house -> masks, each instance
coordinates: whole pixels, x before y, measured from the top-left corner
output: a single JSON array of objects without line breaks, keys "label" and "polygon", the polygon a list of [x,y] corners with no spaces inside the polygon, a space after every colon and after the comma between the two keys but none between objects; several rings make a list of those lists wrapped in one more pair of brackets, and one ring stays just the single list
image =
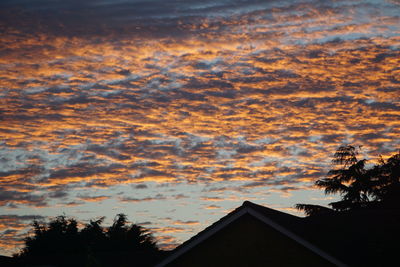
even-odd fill
[{"label": "house", "polygon": [[245,201],[242,205],[176,248],[161,262],[157,266],[241,266],[347,266],[343,262],[324,250],[308,241],[304,236],[308,235],[310,229],[302,218]]}]

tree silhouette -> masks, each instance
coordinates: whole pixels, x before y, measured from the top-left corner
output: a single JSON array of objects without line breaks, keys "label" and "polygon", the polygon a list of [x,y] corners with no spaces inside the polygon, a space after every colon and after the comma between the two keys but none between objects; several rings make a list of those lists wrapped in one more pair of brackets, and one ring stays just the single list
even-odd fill
[{"label": "tree silhouette", "polygon": [[106,217],[102,217],[96,220],[90,220],[80,232],[80,238],[81,240],[86,246],[91,248],[95,250],[99,250],[103,245],[106,241],[106,236],[105,236],[103,227],[101,225],[105,218]]},{"label": "tree silhouette", "polygon": [[365,168],[366,159],[359,160],[357,159],[358,151],[356,147],[349,145],[341,146],[336,152],[332,161],[338,168],[328,171],[328,178],[321,179],[316,181],[316,185],[321,188],[325,188],[325,194],[332,194],[339,193],[343,199],[339,201],[331,203],[332,208],[339,211],[353,209],[366,206],[369,201],[371,196],[372,198],[374,193],[370,175]]},{"label": "tree silhouette", "polygon": [[33,222],[33,235],[25,238],[25,246],[16,257],[22,265],[27,264],[47,264],[57,266],[150,266],[161,257],[160,252],[152,235],[148,230],[135,224],[128,224],[127,216],[124,214],[118,214],[111,226],[105,229],[102,225],[104,216],[96,220],[92,220],[81,229],[78,228],[78,222],[74,219],[68,219],[64,216],[59,216],[55,218],[48,223]]},{"label": "tree silhouette", "polygon": [[[106,233],[107,241],[106,246],[108,251],[112,253],[120,259],[135,258],[134,263],[138,266],[145,266],[149,259],[155,259],[159,253],[155,240],[149,231],[138,225],[132,224],[127,226],[127,218],[125,214],[118,214],[114,220],[113,224],[108,229]],[[110,258],[104,260],[111,265],[115,265],[116,258]],[[120,264],[125,264],[124,260],[120,260]],[[133,266],[131,262],[129,266]]]},{"label": "tree silhouette", "polygon": [[394,155],[386,161],[381,158],[377,165],[370,169],[366,169],[367,160],[363,159],[359,160],[357,157],[361,148],[348,145],[344,145],[339,147],[334,156],[332,162],[336,167],[328,172],[327,177],[316,181],[314,185],[324,189],[325,194],[340,194],[342,200],[335,202],[329,203],[333,210],[318,205],[302,204],[296,204],[296,208],[303,211],[309,216],[337,211],[342,211],[366,208],[381,208],[386,207],[395,208],[399,208],[400,200],[400,153]]},{"label": "tree silhouette", "polygon": [[322,206],[318,205],[306,204],[297,204],[295,205],[296,209],[303,211],[307,216],[313,216],[317,215],[330,214],[334,212],[332,209]]},{"label": "tree silhouette", "polygon": [[48,225],[39,223],[38,221],[33,221],[33,229],[34,235],[30,236],[25,239],[25,246],[19,255],[20,258],[30,262],[37,263],[45,259],[45,262],[52,262],[61,260],[65,262],[69,262],[69,259],[64,257],[66,255],[74,255],[78,257],[82,248],[80,246],[81,242],[77,243],[78,235],[77,221],[73,219],[68,219],[64,216],[58,216],[49,223]]},{"label": "tree silhouette", "polygon": [[381,201],[383,206],[390,208],[397,208],[400,203],[400,152],[391,157],[386,161],[381,158],[378,165],[377,165],[371,170],[371,174],[375,179],[376,188],[375,188],[374,192],[376,200]]}]

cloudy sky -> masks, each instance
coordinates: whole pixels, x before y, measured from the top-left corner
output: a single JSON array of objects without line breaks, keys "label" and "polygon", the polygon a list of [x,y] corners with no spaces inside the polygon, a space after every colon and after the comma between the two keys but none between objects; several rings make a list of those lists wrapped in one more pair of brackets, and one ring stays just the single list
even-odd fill
[{"label": "cloudy sky", "polygon": [[152,229],[163,248],[172,248],[223,216],[246,200],[296,214],[292,207],[297,203],[327,204],[333,200],[312,186],[315,180],[323,177],[332,166],[330,160],[337,147],[345,143],[363,146],[364,155],[373,161],[379,154],[387,157],[400,149],[400,2],[396,0],[342,1],[305,0],[295,1],[255,0],[87,0],[1,0],[0,5],[0,254],[9,255],[21,247],[22,239],[34,218],[41,220],[63,214],[85,221],[105,215],[109,224],[117,213],[125,213],[131,221]]}]

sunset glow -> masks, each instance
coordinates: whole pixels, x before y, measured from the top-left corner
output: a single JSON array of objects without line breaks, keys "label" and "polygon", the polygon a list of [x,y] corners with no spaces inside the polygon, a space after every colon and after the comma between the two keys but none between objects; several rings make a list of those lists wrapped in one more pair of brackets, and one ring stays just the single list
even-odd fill
[{"label": "sunset glow", "polygon": [[107,216],[105,223],[110,223],[117,213],[126,213],[130,220],[152,230],[163,248],[172,248],[195,234],[246,200],[299,215],[292,207],[297,203],[328,203],[333,200],[312,186],[315,180],[323,177],[331,166],[330,160],[337,147],[344,143],[360,145],[373,164],[379,155],[386,157],[400,150],[400,1],[341,1],[254,1],[176,1],[146,0],[107,1],[30,1],[16,0],[0,2],[0,254],[10,255],[19,249],[33,218],[41,220],[65,213],[83,222],[99,216]]}]

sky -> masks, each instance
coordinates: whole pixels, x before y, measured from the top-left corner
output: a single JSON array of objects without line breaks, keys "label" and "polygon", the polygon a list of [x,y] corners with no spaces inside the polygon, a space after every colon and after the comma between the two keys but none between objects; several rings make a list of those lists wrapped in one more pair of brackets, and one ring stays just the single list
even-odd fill
[{"label": "sky", "polygon": [[325,196],[322,190],[312,186],[316,180],[326,177],[335,150],[342,144],[362,145],[362,155],[373,163],[379,155],[387,157],[400,150],[400,0],[341,1],[305,0],[294,1],[254,0],[86,0],[1,0],[0,5],[0,254],[10,255],[20,249],[33,219],[45,221],[59,214],[69,216],[83,222],[106,215],[105,225],[110,224],[117,213],[125,213],[130,221],[152,230],[162,248],[171,249],[222,217],[246,200],[301,216],[293,207],[297,203],[328,204],[339,196]]}]

